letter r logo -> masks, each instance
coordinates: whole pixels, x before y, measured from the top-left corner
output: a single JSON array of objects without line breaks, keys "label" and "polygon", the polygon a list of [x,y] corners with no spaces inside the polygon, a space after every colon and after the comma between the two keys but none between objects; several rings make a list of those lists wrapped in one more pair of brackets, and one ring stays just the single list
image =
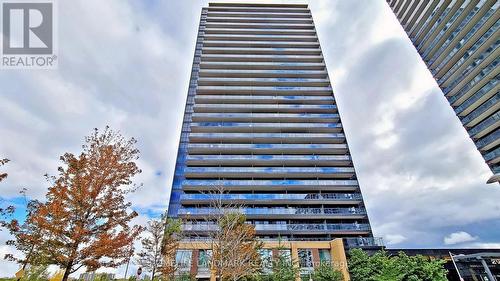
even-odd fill
[{"label": "letter r logo", "polygon": [[52,54],[53,50],[53,3],[28,3],[20,2],[14,3],[8,2],[2,4],[2,31],[4,35],[3,42],[3,54],[17,55],[22,54]]}]

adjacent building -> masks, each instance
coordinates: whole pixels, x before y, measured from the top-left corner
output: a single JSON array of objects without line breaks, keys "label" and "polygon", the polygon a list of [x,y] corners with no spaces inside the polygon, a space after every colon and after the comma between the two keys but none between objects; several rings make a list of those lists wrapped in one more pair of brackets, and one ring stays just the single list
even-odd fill
[{"label": "adjacent building", "polygon": [[215,226],[206,218],[218,211],[213,202],[237,206],[246,216],[247,222],[254,224],[259,238],[296,241],[344,239],[345,247],[373,245],[374,240],[351,156],[310,10],[307,5],[271,4],[244,4],[212,3],[202,10],[173,183],[168,213],[169,217],[185,219],[184,231],[189,236],[202,237]]},{"label": "adjacent building", "polygon": [[465,128],[494,174],[500,175],[500,98],[498,81],[500,71],[498,67],[500,51],[498,47],[500,43],[500,14],[497,9],[500,4],[499,0],[386,0],[389,4],[434,77]]}]

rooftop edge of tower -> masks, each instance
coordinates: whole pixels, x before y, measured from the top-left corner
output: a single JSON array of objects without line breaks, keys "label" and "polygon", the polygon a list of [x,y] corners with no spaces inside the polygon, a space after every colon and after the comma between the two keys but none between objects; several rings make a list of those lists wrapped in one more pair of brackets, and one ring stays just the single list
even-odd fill
[{"label": "rooftop edge of tower", "polygon": [[293,4],[263,3],[244,3],[224,2],[211,2],[210,4],[209,2],[209,7],[262,7],[267,7],[286,8],[308,8],[308,4]]}]

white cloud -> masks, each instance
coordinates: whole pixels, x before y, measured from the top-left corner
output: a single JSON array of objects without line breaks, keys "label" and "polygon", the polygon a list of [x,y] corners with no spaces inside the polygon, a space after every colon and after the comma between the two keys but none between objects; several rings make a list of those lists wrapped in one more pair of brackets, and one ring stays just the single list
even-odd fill
[{"label": "white cloud", "polygon": [[462,243],[474,241],[478,239],[478,237],[475,237],[468,233],[463,231],[459,231],[459,232],[452,233],[444,238],[444,243],[447,245],[461,244]]},{"label": "white cloud", "polygon": [[471,243],[466,246],[469,248],[474,248],[491,249],[500,249],[500,243],[477,242],[478,243]]},{"label": "white cloud", "polygon": [[384,242],[388,245],[393,245],[401,243],[408,239],[404,236],[399,234],[388,234],[384,236]]},{"label": "white cloud", "polygon": [[[129,198],[134,205],[150,214],[158,214],[165,210],[172,178],[200,11],[208,1],[87,1],[60,2],[60,58],[58,70],[25,72],[15,71],[3,72],[0,76],[0,156],[12,159],[6,167],[9,177],[2,185],[0,197],[15,197],[20,187],[28,187],[31,196],[42,199],[48,185],[42,180],[45,173],[55,174],[59,156],[67,151],[78,152],[82,139],[95,127],[110,125],[127,136],[137,138],[141,156],[140,163],[143,173],[136,179],[145,186]],[[440,247],[444,245],[443,238],[457,229],[471,230],[483,239],[464,242],[463,245],[494,246],[499,243],[500,197],[500,190],[484,184],[490,174],[489,170],[385,1],[343,0],[323,0],[310,3],[341,116],[375,235],[385,237],[387,244],[396,244],[400,247]],[[16,264],[0,262],[0,272],[14,273],[17,268]],[[148,218],[142,216],[136,220],[142,223]],[[6,237],[0,237],[0,244],[4,243]]]}]

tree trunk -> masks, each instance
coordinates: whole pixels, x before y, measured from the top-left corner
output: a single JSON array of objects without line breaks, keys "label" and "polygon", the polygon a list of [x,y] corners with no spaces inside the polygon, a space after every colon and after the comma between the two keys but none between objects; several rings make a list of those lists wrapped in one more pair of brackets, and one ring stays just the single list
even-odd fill
[{"label": "tree trunk", "polygon": [[155,274],[156,270],[156,266],[154,266],[152,270],[152,275],[151,280],[154,281]]},{"label": "tree trunk", "polygon": [[69,277],[72,267],[73,263],[73,261],[69,261],[69,262],[66,267],[65,270],[64,275],[61,281],[67,281]]}]

